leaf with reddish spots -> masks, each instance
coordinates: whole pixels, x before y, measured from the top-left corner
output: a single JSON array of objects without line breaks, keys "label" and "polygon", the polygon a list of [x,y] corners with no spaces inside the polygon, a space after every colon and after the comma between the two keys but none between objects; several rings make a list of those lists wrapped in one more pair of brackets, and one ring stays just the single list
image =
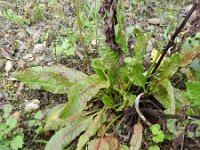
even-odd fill
[{"label": "leaf with reddish spots", "polygon": [[81,117],[72,122],[67,122],[69,123],[65,125],[67,126],[61,129],[53,135],[45,147],[45,150],[51,150],[53,149],[58,150],[62,150],[69,144],[86,129],[89,125],[90,124],[91,124],[93,120],[93,116],[89,116],[91,117]]},{"label": "leaf with reddish spots", "polygon": [[90,142],[88,146],[88,150],[119,150],[121,146],[122,145],[120,145],[118,140],[112,136],[105,136],[107,137],[102,138],[104,137],[97,139],[95,139],[91,141]]},{"label": "leaf with reddish spots", "polygon": [[184,67],[191,63],[200,53],[200,46],[199,46],[197,47],[196,47],[193,49],[189,51],[183,52],[181,53],[180,58],[180,66],[183,67]]},{"label": "leaf with reddish spots", "polygon": [[78,141],[77,148],[76,150],[82,150],[83,146],[87,143],[85,142],[88,142],[91,137],[95,135],[97,131],[100,127],[106,120],[104,116],[105,110],[101,110],[103,111],[100,111],[94,119],[92,124],[90,124],[88,128],[80,137]]},{"label": "leaf with reddish spots", "polygon": [[74,83],[84,79],[88,76],[87,75],[81,72],[71,68],[67,68],[67,67],[61,65],[57,65],[57,66],[46,67],[40,66],[29,68],[23,71],[21,71],[15,72],[14,76],[20,81],[23,82],[29,87],[33,89],[38,89],[50,91],[50,92],[58,94],[62,94],[67,93],[69,89]]},{"label": "leaf with reddish spots", "polygon": [[79,113],[83,111],[84,110],[86,106],[88,101],[96,95],[100,90],[104,88],[108,88],[110,85],[108,81],[101,80],[99,76],[95,75],[90,75],[92,76],[88,76],[85,80],[80,81],[80,82],[73,85],[69,91],[68,96],[69,101],[68,102],[66,106],[62,112],[61,115],[62,118],[67,118],[74,115]]},{"label": "leaf with reddish spots", "polygon": [[95,139],[91,141],[90,142],[88,146],[88,150],[110,150],[109,145],[106,139],[102,138],[98,138],[100,139]]}]

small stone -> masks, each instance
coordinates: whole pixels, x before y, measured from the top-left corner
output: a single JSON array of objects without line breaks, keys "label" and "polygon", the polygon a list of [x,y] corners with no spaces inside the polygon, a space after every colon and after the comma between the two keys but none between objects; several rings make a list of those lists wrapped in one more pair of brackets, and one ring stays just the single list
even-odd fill
[{"label": "small stone", "polygon": [[24,69],[26,65],[26,62],[22,60],[19,60],[18,62],[18,66],[20,69]]},{"label": "small stone", "polygon": [[22,58],[24,59],[28,59],[33,57],[33,54],[27,54]]},{"label": "small stone", "polygon": [[45,59],[45,55],[42,55],[37,58],[41,61],[43,61]]},{"label": "small stone", "polygon": [[40,64],[41,62],[39,58],[37,57],[35,57],[37,58],[28,65],[32,64],[30,65],[36,65],[36,66]]},{"label": "small stone", "polygon": [[25,106],[25,110],[29,111],[33,111],[39,109],[40,105],[40,101],[36,99],[32,100],[31,102],[26,104]]},{"label": "small stone", "polygon": [[1,59],[0,60],[0,70],[2,70],[5,64],[5,61]]},{"label": "small stone", "polygon": [[54,62],[50,62],[46,64],[49,66],[51,66],[55,64]]},{"label": "small stone", "polygon": [[16,81],[18,80],[14,77],[8,77],[8,79],[6,80],[11,81]]},{"label": "small stone", "polygon": [[3,101],[8,99],[8,94],[6,93],[0,93],[0,101]]},{"label": "small stone", "polygon": [[16,40],[17,43],[18,41],[19,47],[19,53],[23,53],[24,52],[26,48],[26,44],[23,42],[19,40]]},{"label": "small stone", "polygon": [[8,60],[5,65],[5,70],[6,72],[10,72],[12,70],[13,66],[13,62],[9,60]]},{"label": "small stone", "polygon": [[27,60],[32,61],[34,59],[33,54],[27,54],[22,58],[25,59],[29,59]]},{"label": "small stone", "polygon": [[161,20],[158,18],[150,18],[152,19],[148,19],[148,22],[151,24],[157,25],[161,23]]},{"label": "small stone", "polygon": [[32,27],[27,27],[26,30],[30,35],[33,35],[38,31],[36,30]]},{"label": "small stone", "polygon": [[193,5],[191,4],[182,9],[186,9],[185,10],[186,15],[191,9]]},{"label": "small stone", "polygon": [[44,49],[45,51],[46,45],[47,44],[36,44],[33,49],[33,53],[39,53],[43,51]]},{"label": "small stone", "polygon": [[81,59],[79,60],[83,60],[84,56],[79,52],[78,51],[74,53],[76,53],[76,55]]},{"label": "small stone", "polygon": [[48,63],[51,62],[52,62],[52,58],[48,57],[45,57],[44,62]]},{"label": "small stone", "polygon": [[9,36],[9,34],[5,34],[4,37],[4,38],[8,38]]},{"label": "small stone", "polygon": [[13,60],[12,59],[10,55],[6,50],[2,49],[1,54],[3,57],[9,60]]},{"label": "small stone", "polygon": [[21,31],[17,33],[17,35],[18,39],[24,39],[26,36],[26,32],[23,30],[21,30]]},{"label": "small stone", "polygon": [[98,42],[97,39],[93,39],[95,40],[92,40],[91,45],[95,46],[97,43]]}]

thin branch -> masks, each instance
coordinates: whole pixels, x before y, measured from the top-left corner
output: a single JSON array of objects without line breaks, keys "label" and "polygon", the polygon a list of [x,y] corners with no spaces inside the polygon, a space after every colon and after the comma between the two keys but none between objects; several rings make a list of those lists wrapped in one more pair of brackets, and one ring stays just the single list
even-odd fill
[{"label": "thin branch", "polygon": [[151,108],[147,109],[149,108],[141,108],[141,111],[145,113],[151,114],[153,116],[157,118],[166,119],[175,119],[183,121],[186,120],[200,120],[200,116],[192,116],[182,115],[182,114],[180,115],[166,114],[163,113],[152,109]]},{"label": "thin branch", "polygon": [[196,8],[198,4],[195,2],[193,5],[193,6],[187,15],[178,28],[177,28],[175,32],[171,37],[167,45],[164,49],[162,54],[155,66],[151,74],[154,74],[159,66],[160,66],[161,63],[168,50],[174,45],[174,41],[177,36],[181,31],[182,29],[185,25],[192,14]]}]

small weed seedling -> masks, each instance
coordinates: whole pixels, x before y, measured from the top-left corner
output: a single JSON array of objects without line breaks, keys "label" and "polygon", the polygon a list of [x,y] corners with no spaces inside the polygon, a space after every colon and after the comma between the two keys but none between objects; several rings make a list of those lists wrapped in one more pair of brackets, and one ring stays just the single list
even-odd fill
[{"label": "small weed seedling", "polygon": [[3,114],[0,118],[1,122],[0,123],[0,149],[5,150],[9,150],[10,148],[14,150],[18,150],[18,149],[23,147],[23,139],[24,137],[23,132],[23,128],[20,128],[19,125],[19,119],[20,119],[17,115],[17,111],[15,114],[11,115],[12,110],[12,106],[8,104],[5,104],[3,108]]}]

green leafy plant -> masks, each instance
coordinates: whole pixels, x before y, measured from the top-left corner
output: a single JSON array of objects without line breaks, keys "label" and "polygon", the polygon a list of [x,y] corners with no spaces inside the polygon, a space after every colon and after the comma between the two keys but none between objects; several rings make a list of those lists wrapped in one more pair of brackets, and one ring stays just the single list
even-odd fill
[{"label": "green leafy plant", "polygon": [[17,24],[21,26],[23,26],[30,21],[26,20],[21,16],[17,14],[13,10],[9,9],[4,9],[0,11],[0,16],[4,17],[12,22]]},{"label": "green leafy plant", "polygon": [[159,147],[155,145],[156,146],[151,146],[147,149],[150,150],[160,150],[160,148]]},{"label": "green leafy plant", "polygon": [[18,120],[15,117],[11,116],[12,106],[8,104],[5,104],[3,108],[3,114],[0,118],[1,122],[0,123],[0,149],[6,150],[10,149],[10,148],[14,150],[18,150],[18,149],[23,147],[23,143],[24,137],[23,132],[23,128],[19,128],[17,124]]},{"label": "green leafy plant", "polygon": [[[104,140],[105,134],[112,125],[120,118],[122,122],[126,116],[121,115],[126,110],[134,108],[136,97],[143,92],[146,96],[150,95],[160,103],[165,109],[165,113],[174,114],[176,113],[176,100],[175,95],[177,91],[170,80],[176,72],[181,68],[186,68],[200,53],[200,46],[197,46],[192,49],[184,50],[169,57],[164,60],[160,59],[160,62],[149,62],[151,66],[145,75],[146,69],[143,63],[143,59],[146,55],[146,51],[151,35],[150,33],[143,33],[140,29],[135,27],[130,30],[123,30],[122,17],[120,14],[113,11],[107,19],[110,24],[107,27],[106,41],[109,47],[101,43],[99,50],[100,58],[93,58],[91,65],[95,70],[95,74],[91,75],[87,75],[79,71],[60,65],[48,67],[44,67],[40,66],[29,68],[23,71],[16,72],[15,76],[18,80],[24,82],[29,88],[46,90],[58,94],[68,94],[67,99],[68,99],[67,103],[56,106],[50,110],[46,117],[46,123],[43,130],[55,130],[57,131],[51,138],[44,149],[49,150],[53,147],[60,150],[65,148],[70,145],[73,140],[80,136],[77,145],[77,149],[82,150],[87,143],[97,143],[101,139],[105,142],[108,150],[109,145],[108,141]],[[158,143],[163,141],[165,136],[159,125],[157,124],[150,127],[153,135],[153,141]],[[187,92],[183,90],[193,102],[198,99],[199,93],[196,98],[191,96],[194,89],[195,93],[199,86],[198,82],[194,84],[189,82],[187,84]],[[129,48],[127,44],[128,39],[133,33],[135,37],[135,40],[133,52],[133,56],[130,56],[129,52]],[[114,117],[110,121],[108,110],[112,110],[114,113]],[[103,133],[99,135],[97,134],[101,127],[107,125]],[[103,106],[93,106],[94,102],[99,102],[103,102]],[[118,18],[118,24],[109,21]],[[98,138],[97,139],[91,140],[95,134]],[[162,54],[163,57],[166,52],[167,46]],[[139,117],[142,119],[145,117],[138,113]],[[112,34],[116,33],[116,38]],[[157,58],[162,58],[158,54]]]},{"label": "green leafy plant", "polygon": [[64,39],[60,45],[58,44],[56,44],[56,46],[52,48],[53,52],[57,55],[58,54],[64,54],[62,55],[67,56],[74,55],[75,49],[75,47],[72,41],[75,41],[76,39],[76,37],[72,35],[70,35],[70,39],[68,40],[69,39]]},{"label": "green leafy plant", "polygon": [[159,124],[155,124],[150,127],[150,128],[153,135],[153,136],[152,140],[157,143],[165,141],[164,140],[165,136],[164,132],[160,129],[160,125]]},{"label": "green leafy plant", "polygon": [[41,112],[42,111],[37,111],[39,112],[35,113],[33,118],[32,119],[30,118],[29,122],[28,120],[28,125],[30,128],[34,127],[38,127],[37,128],[35,131],[38,135],[43,128],[42,123],[41,121],[43,116]]},{"label": "green leafy plant", "polygon": [[45,7],[44,4],[38,3],[37,2],[34,6],[33,11],[33,20],[39,21],[45,19],[45,10],[44,12]]}]

